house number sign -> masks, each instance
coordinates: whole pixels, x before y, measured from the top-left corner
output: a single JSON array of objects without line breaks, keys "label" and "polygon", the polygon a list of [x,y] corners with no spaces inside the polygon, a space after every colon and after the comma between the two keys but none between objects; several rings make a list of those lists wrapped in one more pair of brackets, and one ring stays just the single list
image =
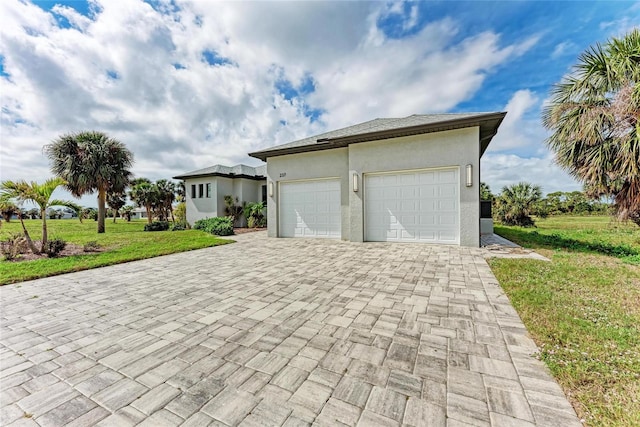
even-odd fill
[{"label": "house number sign", "polygon": [[280,178],[286,177],[286,172],[281,172],[279,175]]}]

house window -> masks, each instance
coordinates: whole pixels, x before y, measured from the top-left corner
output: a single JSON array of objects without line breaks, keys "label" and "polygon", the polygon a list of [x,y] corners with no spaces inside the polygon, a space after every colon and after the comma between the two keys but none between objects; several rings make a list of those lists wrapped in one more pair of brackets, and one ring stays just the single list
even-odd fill
[{"label": "house window", "polygon": [[196,198],[196,185],[194,184],[192,185],[191,186],[191,198],[194,199]]},{"label": "house window", "polygon": [[199,198],[203,198],[204,194],[204,184],[199,184],[198,187],[198,194]]},{"label": "house window", "polygon": [[207,183],[206,186],[206,198],[211,198],[211,183]]},{"label": "house window", "polygon": [[266,185],[262,185],[261,188],[262,201],[266,206],[267,200],[267,187]]}]

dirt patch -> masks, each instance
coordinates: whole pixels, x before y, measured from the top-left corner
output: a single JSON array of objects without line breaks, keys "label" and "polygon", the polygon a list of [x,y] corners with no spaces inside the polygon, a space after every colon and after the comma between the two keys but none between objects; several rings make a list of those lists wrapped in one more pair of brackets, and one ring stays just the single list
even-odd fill
[{"label": "dirt patch", "polygon": [[[67,243],[64,250],[62,250],[56,258],[60,258],[77,255],[82,255],[101,252],[105,250],[104,248],[97,248],[96,250],[88,251],[84,251],[84,246],[71,243]],[[14,259],[6,262],[15,262],[30,261],[49,257],[45,254],[35,254],[29,251],[30,252],[22,253]],[[34,241],[36,248],[40,249],[41,245],[41,241]]]}]

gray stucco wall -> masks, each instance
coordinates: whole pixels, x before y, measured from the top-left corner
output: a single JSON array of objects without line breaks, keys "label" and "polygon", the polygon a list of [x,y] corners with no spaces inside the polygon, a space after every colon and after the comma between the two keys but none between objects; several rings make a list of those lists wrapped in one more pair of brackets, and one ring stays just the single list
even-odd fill
[{"label": "gray stucco wall", "polygon": [[[226,195],[231,195],[238,198],[238,204],[242,204],[243,201],[248,203],[261,201],[261,186],[265,184],[265,180],[254,180],[243,178],[231,178],[216,176],[206,177],[189,179],[185,179],[187,220],[192,226],[197,220],[226,215],[224,197]],[[196,191],[197,193],[199,184],[204,184],[205,193],[203,198],[196,197],[195,199],[191,197],[191,185],[196,185]],[[206,197],[206,184],[211,183],[211,194],[209,198]]]},{"label": "gray stucco wall", "polygon": [[[469,128],[355,144],[349,146],[349,176],[358,173],[360,188],[363,188],[363,174],[379,172],[459,166],[460,221],[460,245],[478,247],[480,243],[479,178],[479,127]],[[349,191],[350,220],[349,241],[362,242],[364,238],[364,223],[363,190],[357,192]],[[467,163],[473,165],[473,187],[466,187],[466,167]]]},{"label": "gray stucco wall", "polygon": [[[186,212],[187,222],[192,225],[198,220],[217,216],[216,189],[216,177],[202,177],[200,178],[186,179],[185,182],[186,196],[185,200],[186,206]],[[211,184],[211,198],[199,198],[197,194],[195,200],[192,196],[191,186],[196,184],[196,193],[197,193],[199,184],[204,184],[204,196],[206,196],[206,185],[207,183]]]},{"label": "gray stucco wall", "polygon": [[[478,247],[480,243],[480,211],[479,194],[480,158],[479,127],[468,128],[378,141],[353,144],[346,148],[288,155],[269,158],[267,162],[268,181],[274,181],[274,195],[268,198],[268,233],[270,237],[278,237],[278,183],[285,181],[337,177],[341,178],[341,197],[342,239],[361,243],[364,239],[363,174],[372,173],[448,167],[458,167],[459,172],[460,218],[460,245]],[[473,187],[466,187],[466,164],[471,164],[473,168]],[[352,174],[358,174],[359,192],[352,191]]]},{"label": "gray stucco wall", "polygon": [[349,195],[348,164],[348,148],[337,149],[308,153],[295,154],[269,158],[267,162],[267,182],[273,181],[274,185],[274,195],[267,198],[267,213],[268,233],[269,237],[278,237],[278,212],[277,208],[278,204],[279,182],[335,177],[341,179],[341,236],[343,240],[349,240]]}]

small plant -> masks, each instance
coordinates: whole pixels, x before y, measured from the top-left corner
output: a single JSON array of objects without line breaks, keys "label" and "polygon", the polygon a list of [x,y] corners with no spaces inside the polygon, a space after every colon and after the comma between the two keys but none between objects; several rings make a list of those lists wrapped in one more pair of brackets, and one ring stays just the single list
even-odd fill
[{"label": "small plant", "polygon": [[84,252],[99,252],[101,248],[101,245],[96,241],[90,241],[86,243],[85,242],[83,249]]},{"label": "small plant", "polygon": [[28,247],[26,239],[22,235],[18,234],[11,234],[7,241],[0,242],[0,251],[4,257],[5,260],[10,261],[15,260],[19,255],[28,251]]},{"label": "small plant", "polygon": [[208,233],[220,236],[225,236],[233,234],[233,218],[229,216],[225,217],[220,217],[208,218],[196,221],[193,228],[204,231]]},{"label": "small plant", "polygon": [[169,222],[167,221],[154,221],[154,222],[146,224],[145,223],[144,230],[145,231],[165,231],[169,229]]},{"label": "small plant", "polygon": [[66,246],[66,242],[62,239],[58,238],[54,238],[47,241],[44,247],[44,251],[47,255],[47,256],[51,258],[56,257],[63,251]]},{"label": "small plant", "polygon": [[266,226],[265,206],[263,202],[258,202],[254,203],[249,203],[245,206],[244,210],[244,214],[247,220],[247,225],[249,228],[262,227]]},{"label": "small plant", "polygon": [[180,221],[174,223],[171,228],[172,231],[181,231],[186,230],[190,228],[189,224],[185,221]]}]

